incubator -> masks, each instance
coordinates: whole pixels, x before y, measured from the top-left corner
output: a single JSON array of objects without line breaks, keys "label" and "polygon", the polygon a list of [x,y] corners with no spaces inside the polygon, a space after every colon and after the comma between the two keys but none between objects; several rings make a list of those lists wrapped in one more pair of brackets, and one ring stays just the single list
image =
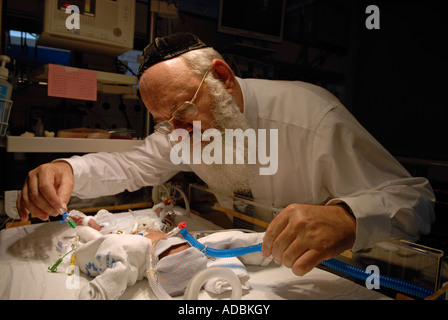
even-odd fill
[{"label": "incubator", "polygon": [[437,298],[440,296],[446,300],[448,300],[448,292],[447,294],[448,288],[448,257],[443,257],[442,259],[440,277],[439,286],[438,284],[439,289],[438,291],[439,295]]},{"label": "incubator", "polygon": [[[208,299],[310,299],[378,299],[403,297],[414,299],[445,299],[448,280],[448,261],[441,251],[405,241],[395,240],[380,243],[366,250],[355,252],[348,251],[319,265],[303,277],[294,276],[289,268],[272,263],[246,266],[249,286],[242,282],[232,269],[212,264],[192,277],[187,286],[184,295],[172,297],[159,285],[155,268],[154,249],[149,252],[149,268],[145,269],[146,278],[127,288],[122,299]],[[38,297],[48,299],[58,298],[78,299],[77,291],[63,284],[77,276],[83,286],[92,279],[68,267],[76,258],[77,247],[71,245],[78,235],[89,230],[89,228],[72,228],[65,216],[64,223],[57,222],[34,224],[29,226],[3,230],[0,235],[0,260],[5,262],[0,265],[0,270],[10,282],[5,286],[0,287],[0,297],[4,299],[34,299]],[[155,243],[174,236],[185,238],[212,260],[227,259],[211,257],[226,254],[231,257],[238,256],[244,264],[244,257],[260,253],[262,240],[245,245],[234,244],[231,250],[223,250],[213,245],[203,245],[205,238],[226,233],[233,227],[228,222],[234,217],[241,217],[254,230],[236,229],[246,234],[260,234],[255,229],[263,229],[261,221],[253,219],[253,208],[264,210],[274,217],[278,209],[268,205],[256,203],[250,199],[238,198],[225,208],[206,187],[190,185],[188,195],[177,190],[178,186],[168,184],[155,189],[154,196],[158,203],[168,198],[176,215],[173,228]],[[120,225],[123,221],[131,228],[139,218],[150,214],[154,208],[122,212],[113,215]],[[222,294],[210,295],[203,284],[212,278],[219,278],[228,283],[230,289]],[[378,282],[380,288],[369,290],[366,285],[372,279]],[[19,289],[24,282],[35,284],[25,290]],[[377,266],[377,274],[365,272],[371,266]],[[14,277],[20,273],[20,280]],[[18,274],[12,270],[22,270]],[[55,244],[59,248],[54,251]]]},{"label": "incubator", "polygon": [[[442,260],[443,252],[407,241],[401,240],[393,240],[380,243],[368,249],[355,253],[348,251],[334,258],[322,262],[318,267],[349,279],[361,285],[368,287],[368,282],[374,280],[379,285],[374,287],[389,296],[422,299],[430,297],[441,287],[440,281],[442,281],[440,267]],[[207,247],[197,240],[201,236],[200,232],[193,236],[188,232],[185,224],[181,224],[164,238],[180,233],[189,243],[209,256],[216,257],[233,257],[261,251],[261,243],[253,246],[222,250]],[[233,199],[245,205],[232,206],[236,210],[243,208],[243,212],[239,212],[228,209],[223,209],[211,195],[203,195],[198,198],[215,201],[210,208],[231,214],[235,217],[243,217],[248,222],[262,227],[263,222],[255,220],[244,211],[249,206],[255,206],[271,212],[274,217],[278,209],[264,205],[257,204],[249,199],[237,198]],[[201,271],[191,282],[187,289],[188,297],[196,297],[200,288],[207,277],[221,276],[232,283],[233,298],[240,297],[241,284],[237,281],[233,282],[231,274],[226,274],[224,270],[216,270],[212,268]],[[171,299],[159,286],[154,273],[149,272],[148,277],[151,287],[160,299]],[[195,192],[199,190],[206,193],[210,191],[202,186],[190,185],[189,199],[184,201],[190,204],[193,188]],[[441,271],[445,271],[446,282],[448,283],[448,263],[444,260]],[[370,272],[377,269],[377,274]],[[189,205],[194,207],[195,203]]]}]

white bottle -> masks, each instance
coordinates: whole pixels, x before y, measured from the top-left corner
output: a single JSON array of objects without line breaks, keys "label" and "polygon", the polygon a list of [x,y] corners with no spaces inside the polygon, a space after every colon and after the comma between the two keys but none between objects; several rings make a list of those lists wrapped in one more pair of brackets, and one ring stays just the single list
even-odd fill
[{"label": "white bottle", "polygon": [[0,64],[1,62],[0,71],[0,123],[1,121],[0,128],[0,136],[3,136],[6,132],[7,126],[11,105],[10,103],[6,103],[5,100],[10,100],[12,92],[12,85],[8,81],[9,74],[9,70],[5,67],[6,63],[10,62],[10,58],[5,55],[0,55]]}]

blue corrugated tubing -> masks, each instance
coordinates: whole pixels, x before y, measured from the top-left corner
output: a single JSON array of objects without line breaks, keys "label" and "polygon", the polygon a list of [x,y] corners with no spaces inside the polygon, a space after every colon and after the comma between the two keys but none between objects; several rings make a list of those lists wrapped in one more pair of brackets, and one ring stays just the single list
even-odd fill
[{"label": "blue corrugated tubing", "polygon": [[235,248],[227,249],[218,249],[210,248],[204,245],[198,241],[190,234],[188,232],[185,228],[181,229],[180,228],[180,232],[185,239],[193,246],[197,248],[201,251],[210,256],[222,258],[235,257],[241,256],[250,253],[257,252],[261,251],[262,244],[252,245],[253,246]]},{"label": "blue corrugated tubing", "polygon": [[[226,257],[236,257],[255,252],[261,251],[262,243],[252,246],[228,249],[216,249],[207,247],[198,241],[184,228],[179,231],[185,239],[193,246],[197,248],[201,251],[210,256],[223,258]],[[397,279],[384,275],[379,275],[379,281],[381,286],[424,299],[434,293],[429,289],[412,283]],[[328,260],[322,261],[321,264],[341,273],[345,274],[354,278],[365,281],[371,274],[360,268],[345,263],[333,258]]]},{"label": "blue corrugated tubing", "polygon": [[[383,275],[379,275],[379,282],[381,286],[415,296],[424,299],[434,293],[431,290],[413,283],[408,282],[400,280]],[[333,269],[337,271],[361,280],[366,280],[371,274],[362,269],[345,263],[333,258],[333,259],[326,260],[321,262],[324,265]]]}]

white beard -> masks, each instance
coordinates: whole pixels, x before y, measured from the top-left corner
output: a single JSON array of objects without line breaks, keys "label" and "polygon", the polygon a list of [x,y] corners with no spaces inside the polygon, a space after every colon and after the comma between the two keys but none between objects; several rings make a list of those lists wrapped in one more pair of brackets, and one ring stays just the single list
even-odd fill
[{"label": "white beard", "polygon": [[[245,143],[244,148],[237,148],[236,143],[232,143],[234,159],[233,164],[216,164],[217,163],[207,164],[203,163],[194,165],[192,167],[199,177],[214,191],[225,196],[232,196],[235,192],[248,193],[251,188],[251,181],[255,169],[255,165],[249,165],[247,159],[247,143]],[[241,129],[244,131],[250,127],[246,119],[240,110],[232,95],[227,92],[219,80],[214,79],[207,82],[214,101],[214,105],[213,109],[214,119],[213,127],[221,132],[223,149],[222,154],[224,155],[225,136],[224,129]],[[236,164],[236,158],[244,159],[243,164]],[[202,150],[206,146],[202,145]]]}]

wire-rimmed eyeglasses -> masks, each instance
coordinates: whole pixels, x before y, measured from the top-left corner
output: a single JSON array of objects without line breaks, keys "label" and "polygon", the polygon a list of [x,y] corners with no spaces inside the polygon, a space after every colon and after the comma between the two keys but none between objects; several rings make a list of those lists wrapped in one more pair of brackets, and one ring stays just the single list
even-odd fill
[{"label": "wire-rimmed eyeglasses", "polygon": [[174,130],[174,126],[172,122],[174,119],[180,121],[184,122],[190,120],[196,116],[198,112],[198,107],[194,102],[203,83],[211,68],[209,67],[205,73],[200,83],[200,84],[193,97],[190,101],[186,101],[179,106],[172,114],[172,117],[168,120],[163,121],[155,125],[154,129],[158,132],[164,134],[170,134]]}]

